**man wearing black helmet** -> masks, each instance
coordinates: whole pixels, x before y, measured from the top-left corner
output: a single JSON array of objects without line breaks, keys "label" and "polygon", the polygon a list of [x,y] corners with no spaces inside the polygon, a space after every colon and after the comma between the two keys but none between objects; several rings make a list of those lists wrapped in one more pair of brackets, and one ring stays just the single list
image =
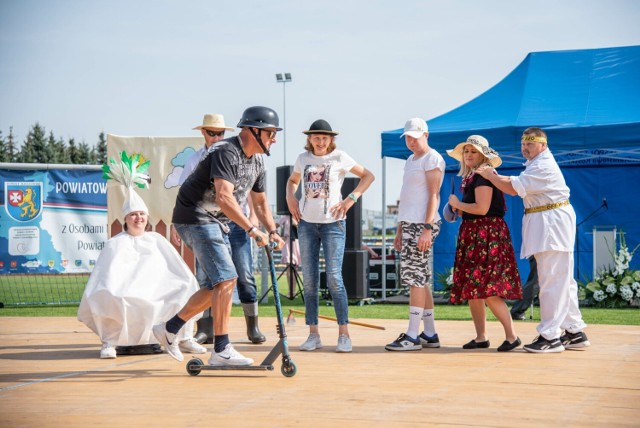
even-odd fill
[{"label": "man wearing black helmet", "polygon": [[[165,323],[153,326],[154,335],[172,357],[179,361],[184,360],[174,337],[188,320],[211,306],[214,319],[214,349],[209,360],[209,365],[250,365],[254,361],[236,351],[229,341],[228,332],[233,290],[238,277],[231,256],[228,236],[230,220],[245,229],[250,237],[256,240],[259,247],[271,242],[276,242],[276,249],[282,249],[284,242],[277,232],[265,192],[266,188],[265,168],[262,153],[269,155],[269,147],[276,142],[276,132],[281,130],[276,112],[269,108],[257,106],[246,109],[238,125],[241,130],[238,136],[229,138],[217,143],[181,186],[176,201],[172,221],[182,240],[193,252],[208,279],[179,312]],[[269,232],[265,233],[254,226],[240,206],[251,196],[256,216]]]}]

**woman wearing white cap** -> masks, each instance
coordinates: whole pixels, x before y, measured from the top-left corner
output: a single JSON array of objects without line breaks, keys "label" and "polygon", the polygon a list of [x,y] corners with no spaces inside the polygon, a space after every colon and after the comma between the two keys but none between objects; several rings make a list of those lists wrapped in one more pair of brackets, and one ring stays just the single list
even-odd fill
[{"label": "woman wearing white cap", "polygon": [[[115,162],[104,168],[106,176],[125,185],[125,198],[122,210],[125,230],[107,241],[98,258],[85,288],[78,311],[78,319],[98,335],[103,344],[99,358],[116,358],[116,347],[130,353],[136,353],[136,348],[147,354],[154,347],[143,346],[158,343],[152,332],[152,326],[167,318],[182,307],[193,293],[199,289],[197,280],[171,244],[160,234],[148,230],[148,209],[144,201],[134,190],[134,185],[145,186],[149,177],[144,174],[144,161],[138,153],[129,157],[122,153],[123,164],[115,166]],[[206,349],[193,340],[193,320],[188,327],[183,329],[179,338],[181,350],[191,353],[205,353]],[[159,345],[154,348],[160,352]]]},{"label": "woman wearing white cap", "polygon": [[462,177],[462,200],[453,194],[449,198],[449,206],[462,217],[462,223],[459,229],[450,299],[453,304],[468,300],[477,336],[462,347],[465,349],[489,348],[490,344],[486,331],[485,303],[504,327],[505,341],[496,349],[500,352],[510,351],[520,346],[521,342],[517,336],[505,299],[522,299],[522,293],[519,274],[508,226],[504,221],[505,203],[503,192],[496,188],[492,183],[475,172],[481,165],[490,165],[496,169],[502,162],[497,152],[489,147],[488,141],[483,136],[471,135],[466,141],[459,144],[452,150],[446,150],[449,155],[460,162],[460,171],[458,175]]}]

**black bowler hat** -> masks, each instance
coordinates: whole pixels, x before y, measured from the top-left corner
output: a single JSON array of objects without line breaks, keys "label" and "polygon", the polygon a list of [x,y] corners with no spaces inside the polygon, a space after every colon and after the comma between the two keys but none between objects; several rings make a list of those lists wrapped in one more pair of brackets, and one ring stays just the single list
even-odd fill
[{"label": "black bowler hat", "polygon": [[307,135],[316,134],[325,134],[335,136],[339,134],[333,131],[329,123],[322,119],[318,119],[312,123],[308,131],[303,131],[303,133]]}]

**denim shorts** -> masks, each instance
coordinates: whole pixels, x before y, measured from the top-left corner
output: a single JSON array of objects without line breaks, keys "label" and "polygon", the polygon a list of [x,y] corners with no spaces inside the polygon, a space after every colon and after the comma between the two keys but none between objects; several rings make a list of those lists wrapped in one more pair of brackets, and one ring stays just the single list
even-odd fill
[{"label": "denim shorts", "polygon": [[221,229],[220,225],[216,223],[210,223],[208,224],[173,224],[176,230],[185,244],[191,249],[204,275],[200,274],[199,281],[201,287],[207,287],[211,289],[217,284],[238,278],[231,256],[231,249],[228,237]]}]

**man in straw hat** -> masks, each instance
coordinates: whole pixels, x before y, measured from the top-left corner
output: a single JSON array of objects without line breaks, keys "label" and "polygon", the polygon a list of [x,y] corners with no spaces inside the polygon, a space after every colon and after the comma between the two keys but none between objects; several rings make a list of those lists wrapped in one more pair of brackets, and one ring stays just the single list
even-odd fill
[{"label": "man in straw hat", "polygon": [[[413,153],[405,163],[398,215],[398,227],[393,247],[401,254],[401,283],[410,287],[409,324],[406,333],[402,333],[395,341],[385,346],[386,351],[410,351],[440,347],[439,337],[436,332],[434,321],[434,304],[432,290],[428,287],[432,274],[429,261],[432,251],[434,241],[440,231],[441,219],[439,213],[439,194],[444,175],[445,163],[441,155],[428,145],[428,128],[424,119],[414,118],[406,122],[403,135],[407,146]],[[424,321],[424,331],[420,333],[420,322]]]},{"label": "man in straw hat", "polygon": [[[194,294],[180,311],[165,323],[154,326],[153,333],[174,359],[182,362],[183,358],[175,339],[180,330],[188,320],[210,307],[214,318],[214,347],[209,361],[209,365],[226,366],[250,365],[254,361],[236,351],[230,343],[228,333],[233,291],[238,276],[231,255],[228,235],[230,222],[234,222],[261,246],[274,242],[277,250],[284,246],[284,242],[277,232],[265,192],[266,188],[266,175],[262,153],[269,155],[269,149],[276,141],[276,132],[280,130],[278,116],[273,109],[257,106],[246,109],[237,127],[242,128],[238,136],[229,138],[214,145],[205,158],[197,166],[180,188],[174,209],[172,221],[181,238],[192,250],[206,277],[206,285]],[[242,207],[250,196],[253,200],[256,215],[269,232],[265,233],[258,229],[244,213]]]},{"label": "man in straw hat", "polygon": [[[257,286],[253,274],[253,260],[251,250],[251,239],[244,230],[234,222],[229,222],[230,231],[229,237],[234,265],[238,274],[237,289],[247,325],[247,336],[251,342],[256,344],[263,343],[266,339],[259,329],[258,320]],[[203,119],[203,124],[192,129],[200,130],[205,141],[205,145],[187,160],[178,183],[181,185],[193,171],[199,162],[203,159],[214,144],[224,139],[225,131],[233,131],[234,129],[225,125],[224,118],[222,114],[206,114]],[[197,323],[198,329],[194,337],[197,342],[209,344],[213,343],[213,320],[209,309]],[[259,222],[251,206],[251,198],[248,198],[243,208],[244,213],[251,219],[253,225],[258,226]],[[174,244],[179,246],[181,242],[179,235],[172,224],[171,229],[171,239]],[[201,283],[206,284],[206,276],[198,264],[197,269],[197,277],[201,279]]]},{"label": "man in straw hat", "polygon": [[575,238],[576,220],[575,212],[569,202],[570,191],[566,184],[561,170],[547,146],[547,135],[542,129],[533,127],[525,130],[521,138],[521,152],[527,160],[524,171],[519,176],[504,176],[496,174],[494,168],[487,166],[479,168],[477,172],[505,193],[523,198],[525,212],[522,224],[522,238],[521,257],[526,258],[533,255],[537,261],[540,292],[540,301],[541,321],[537,328],[539,335],[532,343],[524,346],[525,351],[536,353],[562,352],[566,349],[582,350],[591,344],[583,330],[586,326],[579,311],[577,292],[577,283],[573,277],[574,265],[573,251]]}]

